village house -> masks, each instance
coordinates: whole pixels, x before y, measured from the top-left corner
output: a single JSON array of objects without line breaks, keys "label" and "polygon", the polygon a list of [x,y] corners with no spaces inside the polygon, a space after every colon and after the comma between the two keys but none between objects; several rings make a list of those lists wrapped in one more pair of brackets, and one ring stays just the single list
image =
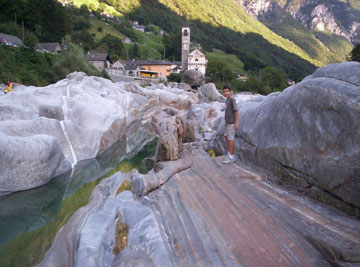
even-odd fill
[{"label": "village house", "polygon": [[125,68],[125,75],[128,76],[135,77],[139,77],[140,75],[140,73],[141,69],[139,65],[132,62],[128,63],[126,63]]},{"label": "village house", "polygon": [[37,49],[41,50],[45,50],[51,53],[58,54],[60,51],[61,53],[61,47],[59,43],[38,43],[36,47]]},{"label": "village house", "polygon": [[110,58],[108,54],[106,53],[94,53],[88,52],[87,56],[88,62],[95,66],[95,68],[101,71],[105,68],[106,69],[110,67],[112,63]]},{"label": "village house", "polygon": [[181,62],[182,61],[173,61],[172,64],[171,69],[172,67],[172,71],[170,72],[175,73],[180,73],[182,69]]},{"label": "village house", "polygon": [[133,29],[143,32],[145,32],[145,26],[141,25],[138,24],[138,21],[131,21],[132,27]]},{"label": "village house", "polygon": [[136,64],[140,66],[141,70],[151,71],[152,72],[156,72],[160,78],[166,78],[172,71],[173,62],[162,60],[139,60],[137,61],[132,61],[134,65],[135,64]]},{"label": "village house", "polygon": [[126,63],[121,61],[122,60],[119,60],[117,61],[113,64],[111,65],[111,69],[119,71],[124,71],[125,69],[125,67]]},{"label": "village house", "polygon": [[6,44],[7,43],[12,44],[16,46],[23,46],[23,44],[22,40],[15,36],[6,34],[0,33],[0,38],[1,42]]},{"label": "village house", "polygon": [[123,41],[121,42],[128,44],[132,44],[133,43],[130,38],[126,37],[120,40]]}]

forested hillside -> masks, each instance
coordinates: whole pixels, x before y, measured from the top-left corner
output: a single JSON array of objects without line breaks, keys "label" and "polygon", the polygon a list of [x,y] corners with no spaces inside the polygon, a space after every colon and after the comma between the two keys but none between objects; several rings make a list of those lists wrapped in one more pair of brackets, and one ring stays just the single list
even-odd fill
[{"label": "forested hillside", "polygon": [[[25,39],[27,43],[46,42],[61,42],[65,36],[70,36],[72,42],[78,45],[84,51],[108,52],[114,61],[120,58],[125,60],[133,58],[142,59],[157,59],[166,58],[172,60],[180,60],[180,37],[181,27],[187,22],[191,28],[191,38],[193,43],[200,43],[203,49],[210,55],[216,49],[235,56],[240,60],[237,67],[250,74],[258,74],[267,67],[275,67],[285,72],[287,77],[296,81],[313,72],[317,66],[321,66],[332,62],[343,61],[353,47],[345,40],[319,32],[315,34],[300,25],[292,18],[283,12],[265,18],[268,28],[246,13],[239,5],[239,1],[229,0],[220,1],[208,0],[130,0],[126,1],[110,0],[67,0],[65,5],[60,5],[61,0],[32,0],[15,0],[11,2],[4,0],[0,0],[1,6],[5,9],[0,15],[0,33],[4,28],[20,38],[21,32],[21,22],[24,22],[25,32]],[[146,26],[148,33],[141,33],[131,29],[130,20],[137,21],[141,24]],[[128,36],[135,44],[123,44],[120,39]],[[155,34],[159,28],[163,29],[168,33],[161,38]],[[17,26],[10,30],[13,20]],[[121,18],[120,22],[113,18]]]},{"label": "forested hillside", "polygon": [[322,58],[316,58],[312,57],[298,46],[274,33],[262,24],[244,12],[231,0],[227,0],[219,2],[210,0],[188,1],[182,0],[168,1],[162,0],[158,1],[142,0],[119,1],[113,0],[101,0],[101,2],[96,0],[87,1],[79,0],[71,1],[76,5],[87,4],[89,8],[111,13],[109,7],[113,7],[115,14],[121,14],[126,18],[132,20],[137,20],[142,25],[153,24],[159,26],[172,35],[178,34],[186,21],[190,24],[192,41],[201,43],[205,49],[216,48],[224,51],[229,54],[236,54],[245,65],[246,71],[256,71],[268,66],[274,66],[279,67],[285,71],[290,78],[297,80],[302,78],[313,71],[315,67],[325,64]]}]

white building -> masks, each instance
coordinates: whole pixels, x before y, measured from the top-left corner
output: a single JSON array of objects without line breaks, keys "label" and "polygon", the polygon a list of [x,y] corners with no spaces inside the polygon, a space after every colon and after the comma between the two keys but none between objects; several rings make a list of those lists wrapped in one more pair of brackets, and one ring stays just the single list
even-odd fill
[{"label": "white building", "polygon": [[126,37],[122,39],[121,39],[123,43],[132,44],[133,43],[130,38]]},{"label": "white building", "polygon": [[205,76],[206,66],[206,65],[208,61],[204,53],[198,49],[194,49],[193,51],[189,53],[188,58],[188,70],[192,70],[193,69],[198,71],[204,74]]},{"label": "white building", "polygon": [[198,49],[194,49],[194,50],[190,52],[190,27],[186,25],[182,28],[182,58],[181,56],[182,70],[184,71],[193,69],[199,71],[205,75],[206,69],[207,60],[205,54]]}]

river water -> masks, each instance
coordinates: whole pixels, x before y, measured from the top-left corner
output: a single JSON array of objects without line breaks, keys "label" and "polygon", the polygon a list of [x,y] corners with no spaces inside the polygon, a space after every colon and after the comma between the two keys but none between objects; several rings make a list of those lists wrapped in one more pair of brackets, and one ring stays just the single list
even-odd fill
[{"label": "river water", "polygon": [[99,182],[106,177],[117,171],[128,172],[135,168],[141,172],[145,173],[152,168],[151,163],[145,159],[153,156],[156,148],[156,139],[143,147],[140,151],[127,154],[125,153],[126,149],[124,142],[119,142],[114,145],[97,158],[80,162],[76,166],[73,170],[54,178],[51,182],[41,187],[34,189],[15,193],[0,199],[0,266],[31,266],[39,262],[50,247],[58,230],[64,225],[75,211],[81,207],[87,205],[89,197],[92,191]]}]

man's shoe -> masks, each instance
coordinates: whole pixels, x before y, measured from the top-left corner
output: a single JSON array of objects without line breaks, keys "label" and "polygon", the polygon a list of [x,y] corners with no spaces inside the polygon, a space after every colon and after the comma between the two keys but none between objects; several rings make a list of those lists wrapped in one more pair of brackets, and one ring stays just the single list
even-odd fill
[{"label": "man's shoe", "polygon": [[222,160],[223,164],[224,163],[229,160],[229,158],[227,154]]},{"label": "man's shoe", "polygon": [[236,161],[235,158],[231,159],[230,157],[226,156],[226,158],[224,158],[222,162],[225,164],[227,164],[232,163]]}]

